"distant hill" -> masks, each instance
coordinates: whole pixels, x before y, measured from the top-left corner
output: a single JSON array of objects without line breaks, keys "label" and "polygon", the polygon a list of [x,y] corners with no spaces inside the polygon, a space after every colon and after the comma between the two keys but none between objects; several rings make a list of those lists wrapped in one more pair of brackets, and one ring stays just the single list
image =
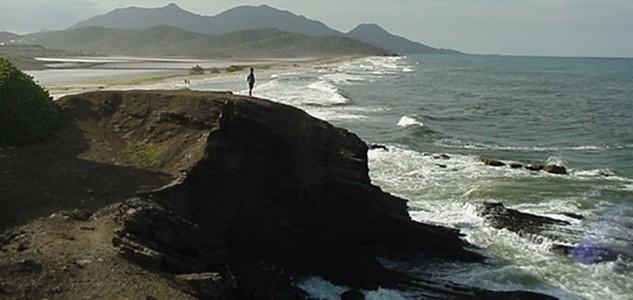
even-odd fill
[{"label": "distant hill", "polygon": [[35,59],[37,57],[62,57],[67,55],[65,52],[56,50],[45,49],[44,47],[36,45],[28,45],[13,44],[9,45],[0,46],[0,57],[5,58],[17,65],[21,70],[37,70],[46,68],[45,63],[42,62]]},{"label": "distant hill", "polygon": [[302,16],[296,15],[288,11],[279,10],[266,5],[256,6],[241,6],[226,11],[215,16],[202,16],[184,10],[174,3],[164,7],[156,8],[142,8],[134,7],[118,9],[103,15],[92,18],[74,25],[70,29],[96,26],[101,27],[123,29],[144,29],[161,25],[165,25],[179,28],[189,31],[204,34],[223,34],[246,30],[275,28],[281,31],[301,33],[308,35],[344,35],[340,32],[335,30],[320,22],[312,20]]},{"label": "distant hill", "polygon": [[90,27],[61,31],[31,34],[21,38],[24,43],[44,45],[46,48],[63,50],[74,53],[93,55],[174,56],[207,57],[318,57],[345,55],[391,55],[389,52],[343,36],[310,36],[297,33],[284,32],[274,29],[249,30],[220,35],[204,35],[169,26],[158,26],[147,29],[137,30],[127,30],[97,27]]},{"label": "distant hill", "polygon": [[416,53],[435,54],[458,53],[457,51],[444,49],[438,49],[416,42],[407,39],[390,33],[381,27],[375,24],[361,24],[347,34],[347,36],[359,41],[378,47],[386,49],[398,53]]},{"label": "distant hill", "polygon": [[21,36],[17,34],[11,33],[12,32],[1,31],[0,34],[0,43],[10,43],[11,41],[19,39]]},{"label": "distant hill", "polygon": [[156,8],[143,8],[133,7],[118,9],[103,15],[97,16],[74,25],[69,29],[75,29],[95,26],[109,28],[134,30],[151,28],[152,27],[166,25],[201,34],[212,34],[216,35],[248,30],[270,29],[271,28],[286,32],[298,33],[315,36],[346,36],[371,45],[395,53],[405,54],[410,53],[459,53],[451,50],[438,49],[408,40],[402,37],[389,33],[377,25],[369,24],[360,25],[349,33],[345,34],[329,27],[324,23],[301,16],[288,11],[280,10],[266,5],[254,6],[241,6],[233,8],[214,16],[202,16],[184,10],[174,3],[164,7]]}]

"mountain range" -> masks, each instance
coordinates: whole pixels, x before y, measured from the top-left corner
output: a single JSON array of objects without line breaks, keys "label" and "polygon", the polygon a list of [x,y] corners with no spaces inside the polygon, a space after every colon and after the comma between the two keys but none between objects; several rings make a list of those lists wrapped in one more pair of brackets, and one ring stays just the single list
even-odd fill
[{"label": "mountain range", "polygon": [[[376,24],[362,24],[347,33],[340,32],[316,20],[265,5],[236,7],[214,16],[202,16],[185,10],[174,4],[157,8],[144,8],[132,7],[117,9],[110,12],[78,23],[65,30],[40,32],[21,36],[7,32],[0,32],[0,46],[4,47],[2,55],[22,62],[29,57],[19,53],[19,46],[38,45],[45,47],[42,51],[49,49],[61,50],[69,54],[151,56],[180,56],[205,58],[226,57],[246,58],[315,57],[350,55],[387,55],[417,53],[460,53],[452,50],[434,48],[390,33]],[[9,48],[9,44],[17,47]]]},{"label": "mountain range", "polygon": [[349,38],[338,36],[310,36],[298,33],[286,32],[275,29],[244,30],[220,35],[209,35],[191,32],[172,26],[162,25],[144,29],[118,29],[99,27],[83,27],[61,31],[38,33],[22,36],[20,42],[27,44],[38,44],[50,49],[57,49],[77,54],[90,55],[171,56],[181,56],[206,58],[229,57],[252,58],[316,57],[350,55],[392,55],[393,53]]},{"label": "mountain range", "polygon": [[399,54],[416,53],[457,53],[456,51],[431,47],[390,33],[379,26],[374,24],[362,24],[348,33],[344,33],[329,27],[324,23],[287,11],[277,9],[267,5],[253,6],[241,6],[230,9],[214,16],[203,16],[187,11],[172,3],[166,6],[157,8],[146,8],[132,7],[117,9],[103,15],[97,16],[78,23],[69,29],[73,29],[98,26],[108,28],[136,30],[165,25],[196,33],[208,35],[221,35],[246,30],[275,29],[286,32],[297,33],[312,36],[335,36],[352,38],[361,42]]}]

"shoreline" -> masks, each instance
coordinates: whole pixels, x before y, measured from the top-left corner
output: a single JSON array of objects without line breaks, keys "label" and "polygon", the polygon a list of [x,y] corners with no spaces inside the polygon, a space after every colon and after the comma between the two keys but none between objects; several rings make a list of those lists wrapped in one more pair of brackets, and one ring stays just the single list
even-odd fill
[{"label": "shoreline", "polygon": [[[256,71],[256,75],[265,77],[276,73],[292,71],[303,72],[319,67],[326,67],[363,58],[367,56],[339,56],[341,57],[318,58],[302,60],[291,60],[282,62],[258,60],[252,65],[248,65],[241,61],[236,65],[239,69],[232,71],[227,68],[215,68],[220,73],[212,73],[212,68],[205,68],[205,74],[199,75],[191,75],[189,69],[176,69],[164,68],[160,69],[90,68],[64,69],[52,69],[32,71],[24,71],[37,79],[36,72],[73,71],[83,71],[87,72],[94,71],[135,71],[140,74],[144,71],[148,73],[128,76],[121,74],[106,75],[101,78],[81,80],[72,80],[68,82],[48,83],[40,83],[49,93],[51,97],[55,100],[65,96],[88,92],[101,91],[124,90],[170,90],[187,89],[193,85],[207,84],[223,80],[235,80],[246,76],[246,70],[252,66]],[[222,59],[217,62],[228,62]],[[189,83],[185,84],[186,79]]]}]

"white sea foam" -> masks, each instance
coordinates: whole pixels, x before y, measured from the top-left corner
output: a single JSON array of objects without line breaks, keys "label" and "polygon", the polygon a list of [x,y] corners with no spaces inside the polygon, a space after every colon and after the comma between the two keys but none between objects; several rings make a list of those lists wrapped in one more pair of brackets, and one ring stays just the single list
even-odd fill
[{"label": "white sea foam", "polygon": [[633,178],[626,177],[622,176],[618,176],[612,171],[608,168],[598,168],[600,169],[580,170],[572,170],[570,175],[575,178],[581,180],[590,180],[601,179],[608,182],[612,183],[617,184],[617,188],[612,190],[619,190],[626,191],[631,190],[631,186],[633,183]]},{"label": "white sea foam", "polygon": [[[298,283],[298,287],[304,290],[312,297],[316,299],[329,300],[339,300],[341,294],[350,289],[348,287],[340,286],[334,284],[320,277],[310,277]],[[368,300],[406,300],[407,298],[402,292],[394,290],[380,288],[373,291],[362,291]]]},{"label": "white sea foam", "polygon": [[[450,154],[451,160],[435,160],[433,156],[407,149],[399,145],[389,145],[390,151],[369,151],[370,173],[373,182],[389,192],[410,200],[410,213],[415,220],[460,229],[468,242],[484,249],[487,255],[503,258],[505,263],[500,262],[479,268],[470,265],[462,269],[446,268],[446,279],[490,289],[531,289],[524,284],[538,279],[547,281],[551,287],[541,291],[563,299],[627,299],[633,284],[631,280],[631,268],[623,267],[622,263],[612,262],[593,265],[583,265],[559,256],[549,250],[554,243],[570,244],[566,241],[576,241],[582,237],[577,235],[591,230],[591,222],[576,220],[560,213],[569,212],[592,216],[613,205],[608,201],[593,202],[595,209],[584,208],[581,213],[577,196],[556,198],[549,198],[545,201],[510,204],[505,199],[481,198],[479,191],[487,191],[492,186],[501,184],[509,178],[549,177],[545,172],[532,172],[483,166],[476,156]],[[521,211],[568,221],[573,224],[569,231],[556,232],[560,239],[555,240],[539,235],[520,235],[509,231],[492,228],[479,216],[471,199],[478,201],[502,201],[507,206]],[[568,178],[579,181],[582,176],[595,175],[606,170],[575,172]],[[447,168],[438,168],[436,164],[443,164]]]},{"label": "white sea foam", "polygon": [[449,148],[457,148],[481,150],[497,150],[520,151],[543,152],[572,151],[603,151],[613,149],[622,149],[629,148],[629,145],[591,145],[569,146],[562,146],[558,147],[552,146],[513,146],[490,144],[462,140],[455,138],[445,138],[435,142],[436,145]]},{"label": "white sea foam", "polygon": [[[506,186],[502,183],[510,178],[534,178],[554,176],[543,172],[533,172],[508,168],[493,168],[484,166],[477,156],[454,154],[450,154],[450,160],[436,160],[432,154],[425,154],[403,148],[399,145],[389,145],[390,151],[369,151],[370,173],[373,182],[390,192],[410,200],[411,214],[418,220],[443,224],[451,227],[476,226],[481,223],[470,203],[471,200],[482,201],[489,200],[506,202],[506,199],[488,199],[489,195],[496,195],[494,187],[500,185],[503,191]],[[559,212],[571,212],[578,213],[578,203],[576,197],[566,197],[558,199],[554,198],[534,203],[530,202],[514,205],[519,210],[557,218],[561,218]],[[570,180],[579,180],[574,176],[569,176]]]},{"label": "white sea foam", "polygon": [[322,94],[321,99],[317,100],[317,101],[325,99],[327,104],[346,104],[350,100],[340,94],[338,88],[332,84],[325,80],[321,79],[319,81],[309,84],[308,88],[318,91]]},{"label": "white sea foam", "polygon": [[[370,173],[373,182],[390,192],[411,200],[410,205],[427,211],[442,210],[438,205],[444,205],[455,200],[464,201],[478,195],[482,191],[488,188],[486,184],[492,184],[500,177],[530,177],[532,172],[518,172],[509,168],[493,168],[485,167],[477,156],[457,154],[450,154],[450,160],[435,160],[432,154],[426,154],[404,148],[400,145],[393,144],[389,145],[390,151],[369,151]],[[429,216],[428,220],[443,222],[440,218],[436,219]],[[464,199],[456,195],[472,195]],[[458,207],[455,211],[463,211],[463,207]]]},{"label": "white sea foam", "polygon": [[397,126],[402,127],[417,126],[415,125],[423,127],[424,125],[423,123],[414,118],[415,117],[404,115],[406,116],[401,117],[401,118],[397,124]]},{"label": "white sea foam", "polygon": [[356,83],[361,82],[366,80],[366,78],[362,76],[353,74],[343,73],[331,73],[324,75],[321,77],[332,82],[336,84],[345,84]]},{"label": "white sea foam", "polygon": [[615,176],[614,172],[608,168],[600,168],[602,169],[581,170],[576,171],[572,174],[579,177],[608,177]]},{"label": "white sea foam", "polygon": [[316,299],[332,300],[336,300],[340,299],[340,295],[349,289],[345,287],[335,285],[328,281],[320,277],[310,277],[298,283],[298,287],[310,294],[310,296]]},{"label": "white sea foam", "polygon": [[332,108],[326,108],[310,107],[305,109],[309,114],[317,118],[324,120],[332,121],[347,120],[362,120],[368,118],[365,115],[356,113],[349,112],[345,112],[345,110],[334,109]]},{"label": "white sea foam", "polygon": [[414,68],[407,61],[404,57],[370,57],[359,60],[345,63],[339,66],[334,69],[336,72],[350,74],[363,77],[364,80],[371,80],[367,77],[373,77],[378,78],[383,76],[394,75],[401,72],[406,73],[414,71]]},{"label": "white sea foam", "polygon": [[[302,108],[306,105],[320,105],[324,106],[333,105],[339,105],[348,103],[349,99],[340,94],[337,87],[325,80],[320,79],[306,84],[299,82],[287,81],[281,78],[277,78],[257,86],[254,92],[261,97],[272,99],[286,104],[298,106]],[[241,90],[238,94],[247,94],[248,90]]]},{"label": "white sea foam", "polygon": [[[387,72],[393,63],[403,59],[383,58],[368,58],[344,63],[336,67],[325,67],[316,69],[314,73],[292,74],[277,74],[269,81],[257,86],[255,90],[256,95],[267,98],[304,109],[313,116],[330,121],[339,120],[361,120],[367,118],[367,115],[373,112],[384,111],[386,107],[363,107],[350,105],[350,100],[341,91],[341,87],[366,81],[371,81],[376,77],[372,72]],[[242,90],[239,94],[246,94],[248,90]]]},{"label": "white sea foam", "polygon": [[551,156],[546,160],[546,164],[550,165],[565,166],[565,162],[564,161],[561,157],[557,156]]},{"label": "white sea foam", "polygon": [[365,292],[367,300],[405,300],[407,299],[406,295],[399,291],[392,290],[388,289],[379,288],[378,290]]}]

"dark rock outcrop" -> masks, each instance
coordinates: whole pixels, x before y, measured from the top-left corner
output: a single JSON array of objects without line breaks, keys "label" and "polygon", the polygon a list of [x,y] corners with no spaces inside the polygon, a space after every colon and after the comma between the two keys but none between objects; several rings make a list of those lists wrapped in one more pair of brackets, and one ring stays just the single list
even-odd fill
[{"label": "dark rock outcrop", "polygon": [[543,171],[553,174],[563,175],[567,174],[567,170],[564,166],[549,164],[551,165],[546,165],[543,169]]},{"label": "dark rock outcrop", "polygon": [[75,210],[67,211],[62,211],[58,213],[62,218],[70,220],[81,221],[85,221],[89,219],[92,215],[90,211],[78,209],[73,209]]},{"label": "dark rock outcrop", "polygon": [[524,165],[523,163],[516,162],[512,162],[508,164],[501,161],[494,159],[484,158],[480,160],[484,163],[484,165],[496,167],[501,167],[508,166],[513,169],[520,169],[524,168],[531,171],[542,171],[553,174],[563,175],[567,174],[567,170],[564,166],[553,164],[544,165],[542,164],[528,164]]},{"label": "dark rock outcrop", "polygon": [[385,193],[369,182],[367,159],[368,146],[351,133],[314,118],[297,109],[260,100],[244,101],[240,100],[226,102],[214,129],[209,136],[204,157],[188,174],[183,182],[156,196],[161,199],[161,194],[172,193],[164,200],[173,204],[179,213],[200,226],[201,230],[212,235],[225,237],[232,259],[238,264],[245,261],[245,257],[273,262],[285,266],[291,272],[302,274],[318,274],[334,282],[355,287],[375,288],[379,286],[393,286],[407,280],[399,274],[386,270],[375,258],[381,255],[417,255],[466,261],[481,261],[481,257],[464,249],[466,245],[455,230],[413,222],[409,217],[405,201]]},{"label": "dark rock outcrop", "polygon": [[521,163],[514,162],[509,164],[510,168],[515,169],[519,169],[524,168],[524,165]]},{"label": "dark rock outcrop", "polygon": [[121,229],[117,230],[113,239],[113,244],[121,256],[146,268],[158,270],[174,274],[206,272],[219,269],[226,260],[226,247],[221,240],[208,233],[203,233],[198,226],[178,216],[158,203],[136,199],[130,199],[122,203],[119,208],[120,221],[122,225]]},{"label": "dark rock outcrop", "polygon": [[585,218],[584,216],[576,213],[567,212],[563,212],[562,214],[568,217],[578,220],[584,220]]},{"label": "dark rock outcrop", "polygon": [[[550,238],[557,239],[557,235],[547,234],[543,234],[543,231],[554,226],[566,226],[571,224],[566,221],[521,212],[517,210],[507,208],[500,203],[482,203],[477,210],[478,214],[484,217],[491,226],[498,229],[506,229],[519,234],[533,234],[546,236]],[[610,261],[614,261],[620,258],[628,260],[633,260],[631,257],[621,252],[602,245],[583,242],[578,243],[575,245],[566,245],[556,242],[550,247],[550,251],[557,254],[570,257],[581,263],[588,264],[598,263]],[[571,217],[576,217],[581,220],[583,216],[573,215]]]},{"label": "dark rock outcrop", "polygon": [[352,290],[354,289],[346,291],[342,295],[341,293],[340,299],[343,300],[364,300],[366,299],[363,293],[357,290]]},{"label": "dark rock outcrop", "polygon": [[433,155],[433,159],[440,160],[438,159],[445,160],[449,160],[450,158],[450,156],[446,154],[439,154],[437,155]]},{"label": "dark rock outcrop", "polygon": [[384,145],[380,144],[370,144],[369,146],[369,150],[380,150],[389,151],[388,147]]},{"label": "dark rock outcrop", "polygon": [[540,171],[544,169],[545,167],[545,165],[539,164],[529,164],[525,166],[526,169],[532,171]]},{"label": "dark rock outcrop", "polygon": [[[113,103],[112,110],[122,107],[142,108],[133,104],[140,99],[150,99],[155,111],[144,112],[149,120],[166,123],[172,131],[182,126],[208,130],[200,139],[204,142],[194,162],[183,164],[170,163],[168,155],[161,158],[162,164],[182,167],[181,177],[166,187],[139,194],[139,198],[127,200],[119,206],[117,213],[121,227],[114,236],[113,243],[121,256],[143,267],[170,274],[193,295],[213,295],[223,287],[226,293],[241,299],[300,299],[308,297],[292,285],[301,277],[318,275],[334,283],[359,289],[394,288],[411,288],[439,299],[493,298],[502,295],[511,295],[517,299],[548,298],[539,294],[519,292],[497,293],[444,282],[421,281],[401,272],[389,270],[378,261],[379,256],[395,260],[434,259],[464,262],[483,262],[483,256],[467,249],[468,245],[456,230],[415,222],[409,217],[406,201],[386,193],[371,183],[368,173],[367,145],[352,133],[312,117],[298,109],[262,100],[225,94],[182,92],[131,91],[94,93],[60,101],[72,102],[67,108],[103,107],[105,103]],[[198,286],[206,283],[217,288],[207,291]],[[107,117],[110,111],[94,117]],[[102,102],[84,105],[87,101]],[[159,127],[151,132],[160,132]]]},{"label": "dark rock outcrop", "polygon": [[501,203],[486,202],[479,205],[477,209],[478,214],[484,217],[491,226],[498,229],[502,229],[504,228],[517,233],[539,233],[547,226],[557,225],[559,226],[570,225],[570,223],[566,221],[521,212],[517,210],[507,208]]},{"label": "dark rock outcrop", "polygon": [[226,299],[226,290],[225,281],[221,274],[209,272],[210,273],[182,274],[175,276],[175,281],[184,287],[190,294],[203,299]]},{"label": "dark rock outcrop", "polygon": [[499,167],[506,166],[506,164],[500,161],[492,159],[482,159],[482,162],[486,165],[490,166]]}]

